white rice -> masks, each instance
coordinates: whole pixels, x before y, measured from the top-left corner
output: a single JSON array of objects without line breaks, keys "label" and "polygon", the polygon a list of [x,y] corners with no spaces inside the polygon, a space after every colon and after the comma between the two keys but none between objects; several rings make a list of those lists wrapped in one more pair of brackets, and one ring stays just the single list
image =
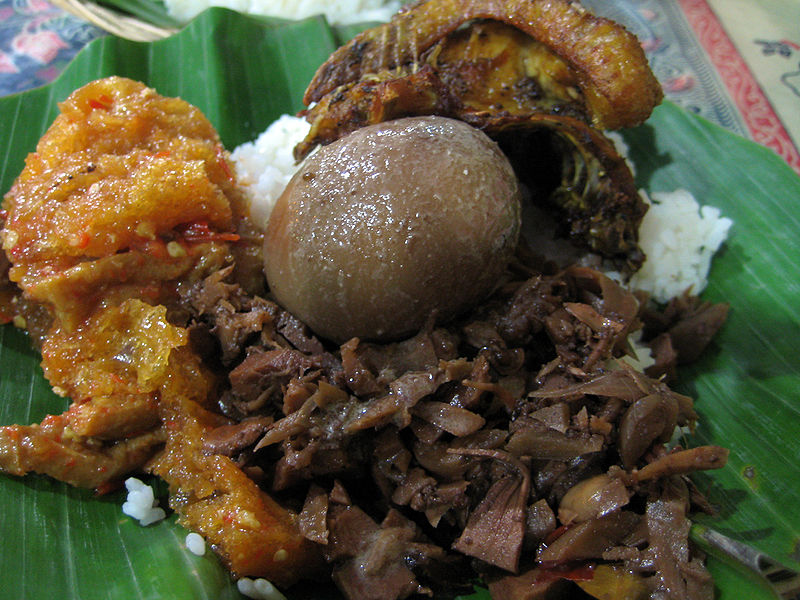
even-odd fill
[{"label": "white rice", "polygon": [[297,169],[292,152],[295,145],[304,139],[311,125],[304,119],[289,115],[284,115],[269,126],[255,141],[243,144],[232,151],[232,158],[235,164],[238,179],[242,188],[250,201],[252,218],[255,223],[265,227],[270,213],[276,201]]},{"label": "white rice", "polygon": [[185,542],[186,548],[192,553],[198,556],[202,556],[205,554],[206,546],[204,538],[199,533],[192,532],[187,534]]},{"label": "white rice", "polygon": [[152,488],[140,480],[132,477],[125,480],[125,486],[128,491],[127,498],[122,507],[123,513],[139,521],[140,525],[146,526],[164,519],[166,515],[165,511],[161,508],[157,506],[157,502]]},{"label": "white rice", "polygon": [[237,581],[237,587],[240,593],[250,598],[261,600],[286,600],[286,597],[277,590],[272,583],[265,579],[253,579],[244,577]]},{"label": "white rice", "polygon": [[630,284],[633,288],[649,292],[654,300],[663,303],[689,289],[696,295],[705,289],[712,258],[725,240],[733,221],[721,216],[720,210],[711,206],[700,206],[691,193],[686,190],[680,189],[672,192],[653,193],[648,200],[646,193],[641,195],[651,204],[640,228],[640,245],[647,257],[643,266],[632,278]]},{"label": "white rice", "polygon": [[[679,189],[672,192],[654,192],[649,197],[646,191],[640,190],[641,196],[650,206],[639,229],[639,243],[647,258],[643,266],[632,278],[628,285],[633,289],[648,292],[655,301],[664,303],[688,290],[697,295],[705,289],[712,259],[727,237],[732,221],[722,216],[718,208],[707,206],[701,206],[688,190]],[[614,132],[605,132],[635,175],[635,166],[629,158],[629,149],[621,134]]]},{"label": "white rice", "polygon": [[287,19],[301,19],[323,13],[332,24],[344,24],[373,21],[385,22],[402,6],[400,0],[165,0],[169,14],[181,22],[187,22],[204,10],[212,6],[228,8],[247,14],[286,18]]},{"label": "white rice", "polygon": [[[641,269],[630,281],[630,287],[648,292],[655,301],[663,303],[689,289],[695,294],[700,294],[705,288],[712,258],[726,238],[732,223],[730,219],[723,217],[718,209],[710,206],[700,206],[691,193],[685,190],[670,192],[655,192],[650,197],[642,190],[642,197],[651,205],[640,228],[640,245],[648,258]],[[309,125],[304,119],[284,114],[253,142],[244,144],[233,151],[233,158],[243,187],[251,202],[251,212],[255,222],[265,226],[275,202],[296,170],[291,150],[308,133]],[[622,155],[627,157],[627,148],[621,136],[611,133],[610,137]]]}]

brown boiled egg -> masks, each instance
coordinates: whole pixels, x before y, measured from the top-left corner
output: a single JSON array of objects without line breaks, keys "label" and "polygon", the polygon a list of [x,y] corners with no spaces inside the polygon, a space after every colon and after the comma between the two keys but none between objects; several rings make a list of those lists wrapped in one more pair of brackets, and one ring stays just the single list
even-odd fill
[{"label": "brown boiled egg", "polygon": [[265,241],[265,271],[269,286],[279,303],[309,325],[318,336],[340,343],[352,337],[386,341],[414,334],[433,314],[439,322],[448,320],[486,298],[495,289],[516,246],[520,228],[520,192],[512,167],[497,145],[482,132],[460,121],[434,116],[401,119],[363,128],[319,150],[304,162],[276,203],[269,220]]}]

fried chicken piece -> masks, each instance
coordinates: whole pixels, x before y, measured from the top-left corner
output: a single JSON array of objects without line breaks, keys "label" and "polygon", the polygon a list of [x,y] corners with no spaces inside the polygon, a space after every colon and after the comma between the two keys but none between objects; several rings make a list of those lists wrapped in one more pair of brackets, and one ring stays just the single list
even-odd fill
[{"label": "fried chicken piece", "polygon": [[494,118],[546,113],[567,114],[586,119],[586,107],[576,78],[567,64],[544,45],[514,27],[494,21],[482,21],[444,37],[419,57],[416,63],[400,69],[378,71],[340,86],[305,112],[312,127],[306,138],[295,150],[295,158],[301,159],[318,144],[327,144],[363,126],[405,116],[433,114],[461,119],[491,134],[484,124]]},{"label": "fried chicken piece", "polygon": [[564,235],[576,245],[614,261],[622,272],[633,273],[643,264],[645,256],[638,244],[639,227],[648,207],[639,195],[633,176],[626,162],[609,139],[581,120],[567,116],[541,113],[525,117],[493,117],[484,124],[509,158],[519,178],[530,187],[534,199],[541,199],[552,208]]},{"label": "fried chicken piece", "polygon": [[502,22],[517,28],[549,49],[568,65],[574,76],[594,126],[605,129],[614,129],[638,124],[644,121],[662,98],[662,90],[649,68],[645,55],[635,36],[613,21],[594,16],[574,2],[561,0],[425,0],[397,14],[390,22],[362,33],[334,53],[317,71],[304,96],[304,103],[318,102],[327,94],[344,85],[383,71],[414,69],[424,52],[468,22],[477,19],[489,19]]},{"label": "fried chicken piece", "polygon": [[483,114],[529,115],[534,107],[539,111],[586,116],[587,109],[578,78],[568,63],[551,50],[548,46],[515,27],[496,21],[474,21],[469,27],[455,31],[441,40],[423,55],[425,61],[433,65],[448,90],[456,95],[464,113]]}]

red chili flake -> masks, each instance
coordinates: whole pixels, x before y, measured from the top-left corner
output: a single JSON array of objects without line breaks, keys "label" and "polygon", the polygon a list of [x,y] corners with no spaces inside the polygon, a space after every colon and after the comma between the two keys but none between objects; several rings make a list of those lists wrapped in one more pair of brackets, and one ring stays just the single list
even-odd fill
[{"label": "red chili flake", "polygon": [[91,240],[90,235],[86,232],[82,232],[79,238],[78,245],[77,243],[78,248],[85,249],[89,244]]},{"label": "red chili flake", "polygon": [[113,102],[112,98],[102,93],[97,99],[90,98],[88,102],[91,108],[96,109],[110,110]]},{"label": "red chili flake", "polygon": [[8,211],[4,209],[0,209],[0,220],[5,220],[8,216]]}]

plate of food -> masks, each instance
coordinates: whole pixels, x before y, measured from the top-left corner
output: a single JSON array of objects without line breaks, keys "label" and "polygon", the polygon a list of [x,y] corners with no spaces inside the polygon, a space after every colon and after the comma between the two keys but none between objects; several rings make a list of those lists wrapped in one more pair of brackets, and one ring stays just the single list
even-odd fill
[{"label": "plate of food", "polygon": [[[490,598],[487,589],[534,572],[525,585],[589,597],[642,598],[666,590],[663,560],[683,565],[676,586],[698,580],[697,597],[775,597],[770,585],[707,541],[710,528],[790,568],[798,569],[798,426],[800,363],[792,349],[800,334],[795,262],[798,224],[791,205],[800,194],[800,179],[773,153],[665,102],[644,123],[621,130],[636,177],[621,173],[619,150],[586,123],[616,128],[643,119],[659,94],[607,107],[591,74],[521,95],[572,98],[544,116],[505,119],[475,91],[480,73],[459,89],[454,53],[466,45],[477,52],[526,52],[564,75],[563,66],[518,32],[541,41],[548,34],[522,18],[505,30],[482,11],[464,13],[480,30],[460,26],[449,2],[430,1],[444,29],[423,50],[452,35],[432,58],[393,40],[419,68],[372,77],[368,37],[351,42],[322,18],[290,21],[248,17],[225,9],[209,9],[173,37],[147,44],[105,37],[90,44],[54,83],[0,100],[4,244],[16,286],[3,283],[6,322],[0,330],[1,530],[8,541],[0,550],[5,597],[138,598],[280,597],[260,577],[275,581],[286,598],[407,597],[412,594]],[[345,319],[315,289],[333,289],[335,281],[304,289],[284,257],[266,268],[281,304],[259,287],[262,234],[272,257],[316,232],[271,234],[245,217],[247,196],[233,181],[254,182],[236,158],[276,120],[307,108],[315,129],[295,151],[311,154],[289,197],[351,168],[325,166],[325,149],[362,135],[342,161],[369,155],[376,148],[363,124],[420,113],[427,132],[431,113],[448,116],[437,140],[474,136],[479,124],[505,151],[475,159],[436,145],[421,158],[481,181],[481,165],[523,160],[561,175],[506,188],[508,176],[488,187],[500,199],[455,229],[447,229],[464,214],[428,209],[440,230],[435,246],[453,248],[472,221],[500,211],[467,239],[470,248],[486,243],[503,263],[466,263],[469,286],[439,270],[447,299],[486,285],[477,314],[458,305],[441,309],[471,317],[454,325],[403,313],[408,302],[393,305],[391,322],[412,323],[388,334],[380,317],[363,330],[337,327],[371,320],[361,304]],[[654,197],[680,188],[733,221],[726,241],[714,259],[701,301],[689,298],[644,315],[645,296],[628,293],[594,267],[612,265],[622,279],[643,264],[635,233],[644,213],[637,187]],[[628,333],[646,321],[655,328],[679,314],[697,315],[724,302],[728,316],[713,340],[696,317],[680,356],[705,346],[697,360],[645,377],[626,362]],[[542,260],[527,228],[525,251],[517,247],[517,229],[526,227],[513,203],[537,194],[537,185],[561,190],[556,207],[592,261],[569,267]],[[155,490],[147,509],[163,509],[167,517],[144,527],[122,509],[138,487],[131,473]],[[572,199],[575,188],[601,196],[609,185],[618,204],[612,216]],[[113,150],[153,126],[157,145],[125,155]],[[652,532],[663,524],[682,535],[680,557]],[[65,169],[44,187],[35,183],[49,159]],[[332,238],[365,218],[363,208],[320,237]],[[78,212],[60,213],[75,189],[86,189]],[[390,275],[389,292],[416,285],[415,278]],[[246,317],[244,330],[230,327],[222,308]],[[26,204],[34,187],[61,201]],[[379,586],[355,567],[378,555],[370,569]],[[534,158],[521,149],[536,143],[548,149]],[[141,177],[122,178],[120,169],[141,169]],[[680,506],[692,504],[692,532]],[[285,194],[274,210],[292,214]],[[709,232],[701,251],[719,245]],[[565,51],[572,69],[584,59]],[[172,202],[158,204],[166,185]],[[697,567],[703,558],[713,578]]]}]

